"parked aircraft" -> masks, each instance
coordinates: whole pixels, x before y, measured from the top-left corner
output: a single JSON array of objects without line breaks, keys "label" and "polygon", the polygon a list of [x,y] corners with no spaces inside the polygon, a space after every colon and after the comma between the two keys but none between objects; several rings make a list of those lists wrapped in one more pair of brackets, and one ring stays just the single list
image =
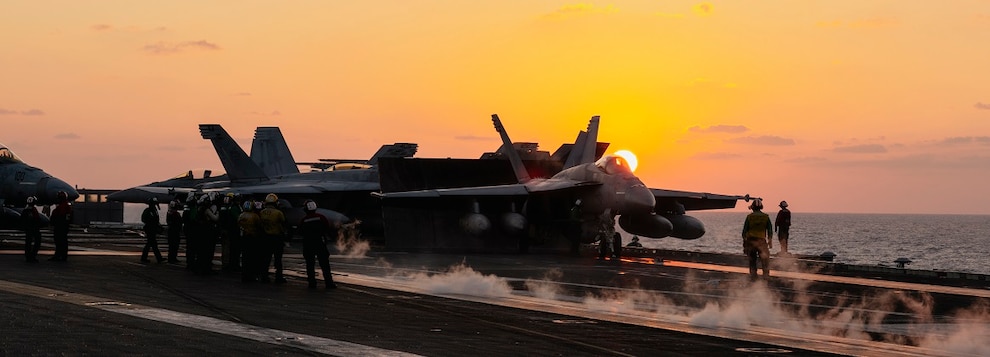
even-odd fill
[{"label": "parked aircraft", "polygon": [[[737,201],[748,197],[649,188],[632,172],[626,159],[613,155],[606,155],[595,161],[596,156],[599,116],[590,119],[587,131],[579,133],[562,171],[549,178],[531,178],[515,149],[499,150],[507,155],[518,181],[516,184],[436,189],[372,194],[382,199],[384,205],[415,207],[465,207],[465,216],[460,220],[461,228],[470,233],[479,234],[491,228],[490,216],[497,216],[502,230],[511,234],[523,231],[528,224],[549,225],[558,224],[576,201],[580,199],[585,222],[582,231],[582,241],[589,243],[595,240],[596,227],[604,215],[619,216],[619,226],[628,233],[641,236],[659,238],[670,236],[683,239],[697,239],[705,233],[703,224],[698,220],[684,214],[686,210],[726,208],[733,208]],[[512,148],[513,144],[497,115],[493,114],[492,121],[503,142],[503,148]]]},{"label": "parked aircraft", "polygon": [[[56,203],[57,194],[60,190],[66,192],[70,201],[77,199],[80,195],[72,186],[38,168],[26,164],[5,145],[0,144],[0,205],[4,206],[0,220],[9,222],[19,217],[19,209],[24,206],[28,197],[33,196],[37,198],[36,204],[40,206]],[[9,207],[16,207],[16,210]]]},{"label": "parked aircraft", "polygon": [[[379,191],[378,170],[371,164],[381,157],[412,157],[419,146],[409,143],[399,143],[382,146],[370,160],[337,160],[365,164],[358,169],[343,169],[343,165],[333,166],[333,170],[299,173],[293,161],[291,166],[296,170],[288,169],[292,156],[278,128],[258,128],[252,150],[253,155],[249,157],[221,126],[216,124],[200,124],[201,137],[211,141],[226,171],[226,180],[211,181],[189,186],[166,187],[158,183],[130,188],[110,195],[108,199],[129,202],[144,202],[150,197],[157,197],[161,200],[169,200],[177,196],[185,196],[190,193],[204,193],[211,192],[240,194],[261,199],[270,192],[278,195],[290,221],[302,215],[303,202],[308,199],[316,201],[322,213],[333,221],[346,222],[356,219],[363,221],[365,227],[370,227],[372,234],[381,221],[380,202],[370,197],[369,192]],[[268,169],[261,167],[266,162]],[[258,135],[264,129],[266,134]]]}]

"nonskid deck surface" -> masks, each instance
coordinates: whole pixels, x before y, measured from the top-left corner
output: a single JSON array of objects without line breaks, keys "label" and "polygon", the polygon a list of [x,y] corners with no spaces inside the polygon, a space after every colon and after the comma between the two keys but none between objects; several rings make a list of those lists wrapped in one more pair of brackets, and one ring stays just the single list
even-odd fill
[{"label": "nonskid deck surface", "polygon": [[[137,244],[74,244],[69,263],[24,263],[16,246],[8,242],[1,246],[0,264],[7,273],[0,283],[0,296],[16,308],[4,331],[42,329],[68,338],[50,342],[26,332],[1,338],[7,351],[42,352],[84,346],[91,352],[142,353],[140,346],[167,346],[164,354],[216,350],[282,353],[288,351],[339,355],[411,353],[425,355],[477,354],[592,355],[694,355],[698,354],[747,355],[755,351],[866,355],[978,355],[987,348],[984,341],[955,351],[938,341],[954,341],[956,327],[973,325],[984,328],[976,336],[987,342],[985,316],[953,316],[958,309],[987,301],[980,289],[946,290],[936,284],[906,284],[801,272],[774,271],[769,281],[749,283],[743,268],[728,265],[636,258],[615,262],[557,255],[485,255],[374,253],[361,257],[332,256],[332,264],[340,290],[307,291],[301,255],[294,247],[285,256],[291,282],[285,285],[242,284],[235,273],[196,277],[178,265],[136,263]],[[155,335],[163,333],[189,337],[172,344]],[[119,336],[101,341],[98,335]],[[930,308],[916,309],[917,302]]]}]

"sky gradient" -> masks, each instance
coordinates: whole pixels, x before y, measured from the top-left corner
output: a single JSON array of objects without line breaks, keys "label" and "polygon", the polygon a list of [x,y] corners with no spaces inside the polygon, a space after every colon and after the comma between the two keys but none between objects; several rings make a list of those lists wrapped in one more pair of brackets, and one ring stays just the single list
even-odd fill
[{"label": "sky gradient", "polygon": [[950,5],[927,1],[615,1],[611,2],[426,0],[422,1],[206,1],[18,1],[3,5],[4,20],[0,22],[0,116],[4,128],[0,139],[25,161],[82,188],[119,189],[167,178],[190,168],[222,168],[210,144],[198,136],[198,123],[220,123],[248,150],[255,126],[280,126],[297,161],[368,157],[383,143],[417,142],[420,157],[475,158],[501,144],[488,119],[497,112],[514,141],[535,141],[551,152],[584,129],[591,115],[601,115],[600,140],[612,143],[610,152],[626,148],[639,156],[638,175],[651,187],[764,197],[773,206],[783,198],[795,212],[910,213],[990,213],[990,45],[990,2],[957,0]]}]

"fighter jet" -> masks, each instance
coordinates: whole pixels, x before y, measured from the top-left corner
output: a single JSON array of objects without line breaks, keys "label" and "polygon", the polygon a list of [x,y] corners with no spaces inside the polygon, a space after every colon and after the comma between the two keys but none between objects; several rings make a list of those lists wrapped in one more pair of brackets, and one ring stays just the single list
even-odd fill
[{"label": "fighter jet", "polygon": [[724,208],[734,207],[737,201],[749,196],[722,195],[648,188],[631,170],[628,162],[622,156],[606,155],[595,161],[596,156],[599,116],[592,117],[586,132],[579,133],[562,171],[549,178],[534,178],[529,175],[516,150],[512,150],[513,144],[497,115],[493,114],[492,121],[503,142],[503,154],[507,155],[517,179],[517,184],[433,189],[398,192],[374,193],[386,205],[413,207],[465,207],[465,215],[458,221],[465,232],[479,235],[491,227],[490,215],[498,217],[502,230],[511,234],[522,232],[530,223],[546,224],[567,216],[567,212],[579,199],[585,219],[580,240],[586,243],[594,242],[597,226],[604,216],[619,216],[619,226],[628,233],[641,236],[659,238],[670,236],[683,239],[696,239],[705,234],[704,225],[698,220],[684,214],[686,210]]},{"label": "fighter jet", "polygon": [[[379,191],[378,170],[374,165],[380,157],[412,157],[419,146],[411,143],[399,143],[382,146],[370,160],[335,160],[323,162],[348,162],[347,170],[343,165],[331,165],[332,170],[299,173],[280,131],[269,128],[258,128],[252,150],[252,157],[248,155],[219,124],[201,124],[199,128],[202,137],[211,141],[226,171],[226,179],[183,187],[139,186],[111,194],[108,199],[130,202],[153,195],[164,195],[164,199],[196,193],[234,193],[260,199],[270,193],[276,193],[289,220],[303,216],[302,206],[305,200],[312,199],[318,204],[320,212],[333,222],[347,223],[356,219],[364,222],[362,230],[375,235],[381,220],[380,202],[370,197],[369,192]],[[288,162],[292,162],[292,169],[288,169]],[[258,145],[259,139],[267,143]],[[265,162],[269,169],[262,167]],[[261,145],[265,148],[255,150]]]},{"label": "fighter jet", "polygon": [[70,201],[77,199],[80,195],[72,186],[38,168],[26,164],[5,145],[0,144],[0,203],[3,207],[2,220],[7,221],[20,217],[18,212],[10,207],[23,207],[28,197],[33,196],[37,198],[36,204],[40,206],[57,203],[57,192],[62,191],[66,192]]}]

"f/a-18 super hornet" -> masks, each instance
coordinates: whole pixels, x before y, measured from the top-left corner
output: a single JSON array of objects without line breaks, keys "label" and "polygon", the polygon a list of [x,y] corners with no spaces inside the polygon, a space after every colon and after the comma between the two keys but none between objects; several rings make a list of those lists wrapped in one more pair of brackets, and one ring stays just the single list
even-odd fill
[{"label": "f/a-18 super hornet", "polygon": [[362,230],[371,234],[376,234],[376,227],[380,227],[381,217],[380,202],[370,197],[369,192],[379,191],[378,171],[375,165],[380,157],[412,157],[419,147],[415,144],[403,143],[384,145],[369,160],[325,160],[317,164],[308,164],[322,170],[300,173],[280,131],[270,127],[258,128],[252,148],[252,155],[248,156],[222,127],[216,124],[201,124],[199,128],[202,137],[211,141],[226,172],[225,179],[205,182],[191,186],[164,186],[160,183],[130,188],[110,195],[109,199],[130,202],[144,202],[151,197],[168,200],[193,194],[216,192],[222,194],[231,193],[260,199],[273,192],[280,198],[280,203],[290,220],[297,216],[301,217],[303,204],[308,199],[314,200],[323,214],[333,221],[344,223],[357,219],[363,221]]},{"label": "f/a-18 super hornet", "polygon": [[635,175],[626,159],[617,155],[605,155],[596,161],[599,116],[591,117],[587,131],[579,134],[561,171],[548,178],[531,178],[516,150],[508,149],[514,146],[497,115],[492,115],[493,124],[503,143],[502,155],[507,155],[518,182],[514,184],[446,188],[376,193],[386,207],[431,207],[443,210],[463,210],[463,217],[457,221],[465,232],[477,235],[490,229],[494,217],[503,233],[514,234],[524,232],[529,225],[560,226],[560,219],[568,216],[575,205],[579,205],[582,218],[580,241],[587,243],[594,242],[598,226],[606,220],[612,223],[617,215],[619,226],[628,233],[652,238],[673,237],[684,239],[697,239],[705,234],[704,225],[697,219],[684,214],[687,210],[733,208],[737,201],[748,197],[649,188]]},{"label": "f/a-18 super hornet", "polygon": [[40,206],[57,203],[57,193],[63,190],[71,202],[80,196],[74,188],[62,180],[53,176],[38,168],[26,164],[5,145],[0,144],[0,203],[3,207],[2,217],[4,221],[19,218],[19,213],[9,207],[23,207],[29,197],[36,197],[35,204]]}]

